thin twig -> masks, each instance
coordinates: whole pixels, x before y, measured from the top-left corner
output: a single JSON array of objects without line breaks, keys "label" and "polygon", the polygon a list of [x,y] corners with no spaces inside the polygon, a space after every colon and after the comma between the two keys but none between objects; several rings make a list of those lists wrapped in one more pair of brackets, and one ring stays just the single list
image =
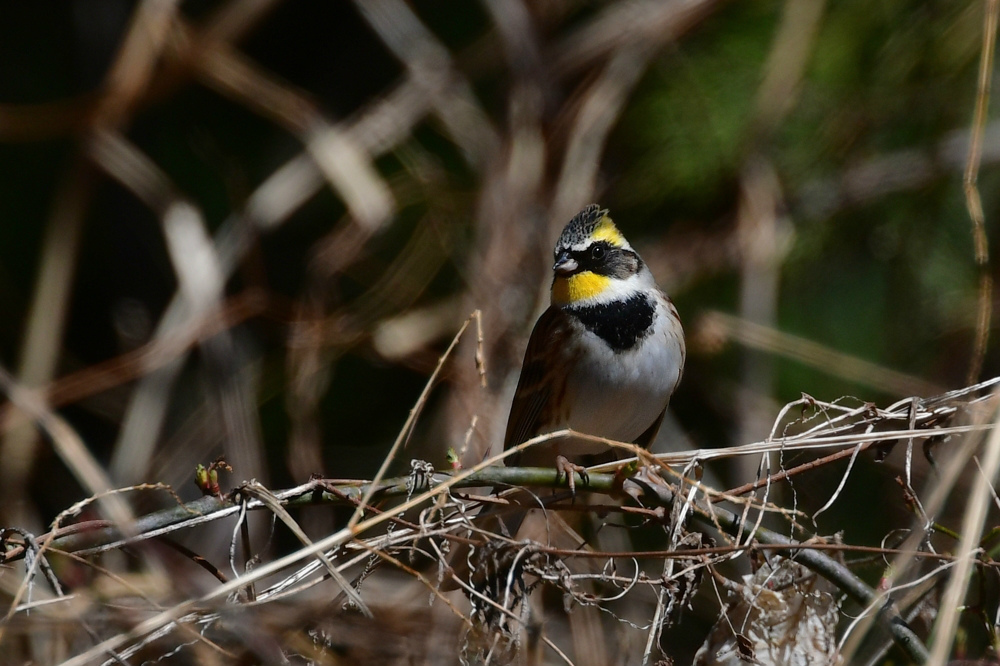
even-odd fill
[{"label": "thin twig", "polygon": [[405,422],[397,437],[382,463],[360,504],[348,522],[347,529],[353,528],[363,516],[365,507],[370,503],[371,497],[400,449],[408,439],[416,419],[424,407],[431,391],[434,387],[444,365],[461,338],[475,314],[474,312],[463,324],[453,338],[448,347],[439,359],[438,363],[428,380],[416,403],[411,409]]},{"label": "thin twig", "polygon": [[992,277],[989,271],[988,240],[985,229],[985,219],[977,182],[982,153],[983,136],[989,102],[1000,1],[996,0],[987,0],[984,9],[983,39],[973,124],[970,136],[969,153],[963,180],[967,208],[972,222],[976,264],[980,278],[975,343],[967,376],[969,384],[978,379],[986,351],[992,307]]},{"label": "thin twig", "polygon": [[[980,539],[994,491],[991,484],[1000,469],[1000,429],[994,429],[984,443],[983,474],[977,476],[965,506],[960,534],[961,539],[956,549],[959,559],[941,599],[939,616],[935,625],[935,639],[931,663],[944,663],[950,652],[957,627],[962,603],[965,596],[976,552],[980,550]],[[1000,410],[995,423],[1000,425]]]}]

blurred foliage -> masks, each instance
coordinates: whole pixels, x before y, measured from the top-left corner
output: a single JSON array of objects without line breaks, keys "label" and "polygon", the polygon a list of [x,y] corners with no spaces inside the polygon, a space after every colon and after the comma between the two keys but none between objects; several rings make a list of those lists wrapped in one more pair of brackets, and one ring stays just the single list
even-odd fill
[{"label": "blurred foliage", "polygon": [[[854,166],[909,150],[933,156],[950,132],[967,129],[973,104],[982,15],[977,3],[846,1],[827,6],[791,109],[772,136],[758,134],[757,98],[783,5],[760,1],[725,5],[655,56],[608,141],[599,199],[643,248],[676,229],[732,229],[738,203],[741,168],[758,151],[774,164],[787,202],[794,242],[782,265],[778,326],[835,348],[949,386],[960,382],[971,348],[976,274],[959,170],[943,163],[918,186],[856,202],[836,200],[837,179]],[[194,82],[151,101],[133,120],[128,135],[200,209],[214,230],[264,178],[299,149],[293,137],[244,106]],[[153,215],[118,186],[97,180],[87,212],[61,366],[68,369],[115,355],[114,311],[124,303],[137,304],[154,323],[176,285]],[[248,57],[306,95],[332,118],[348,116],[383,93],[401,74],[401,65],[346,3],[281,2],[247,38],[241,49]],[[450,232],[422,293],[394,307],[428,304],[460,289],[470,269],[467,223],[473,212],[479,180],[432,122],[418,126],[411,137],[377,163],[402,208],[397,222],[364,250],[366,256],[335,287],[347,302],[359,297],[407,244],[427,212],[448,211]],[[114,54],[134,4],[122,0],[4,4],[0,62],[0,102],[37,105],[94,93]],[[8,132],[0,146],[0,300],[6,315],[0,334],[1,353],[7,367],[16,367],[41,241],[63,173],[74,164],[75,137],[61,133],[44,140],[22,140]],[[324,193],[312,199],[278,230],[263,239],[233,285],[260,285],[294,302],[306,289],[310,252],[344,211],[336,198]],[[397,419],[382,419],[378,428],[345,428],[337,406],[355,404],[364,385],[387,415],[404,413],[418,391],[408,369],[381,364],[362,344],[343,350],[356,359],[333,375],[324,411],[328,431],[349,433],[356,446],[385,447]],[[425,3],[416,12],[470,72],[495,123],[504,122],[506,80],[497,65],[481,57],[492,24],[480,6]],[[736,266],[692,266],[673,294],[690,329],[701,309],[736,309]],[[803,391],[826,397],[849,393],[871,398],[871,391],[779,358],[775,402],[783,402]],[[552,3],[538,7],[539,32],[554,35],[595,15],[601,5]],[[689,371],[701,392],[740,378],[728,353],[717,363],[695,354]],[[714,432],[696,396],[678,396],[682,424],[692,432]],[[987,164],[981,176],[988,221],[996,210],[995,174]],[[182,10],[197,23],[225,3],[187,2]],[[272,328],[260,350],[281,355],[281,332]],[[103,436],[89,442],[98,452],[108,448],[115,430],[112,416]],[[282,448],[281,429],[265,426],[272,447]],[[725,445],[713,435],[698,443],[709,446]],[[264,380],[280,393],[281,381]],[[265,366],[280,373],[281,361]]]}]

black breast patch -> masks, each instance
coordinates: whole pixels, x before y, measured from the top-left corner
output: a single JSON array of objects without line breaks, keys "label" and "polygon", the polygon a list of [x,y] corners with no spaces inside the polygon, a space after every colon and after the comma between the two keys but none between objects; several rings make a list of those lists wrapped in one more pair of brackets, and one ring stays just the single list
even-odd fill
[{"label": "black breast patch", "polygon": [[630,349],[650,333],[655,313],[655,305],[647,295],[637,294],[625,300],[590,306],[565,308],[566,312],[578,318],[588,330],[599,336],[615,351],[624,351]]}]

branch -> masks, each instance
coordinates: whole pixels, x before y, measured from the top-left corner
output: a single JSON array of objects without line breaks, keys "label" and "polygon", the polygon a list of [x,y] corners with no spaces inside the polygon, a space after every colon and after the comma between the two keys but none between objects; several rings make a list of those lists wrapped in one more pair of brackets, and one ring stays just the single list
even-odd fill
[{"label": "branch", "polygon": [[[120,547],[235,514],[240,507],[216,497],[203,498],[141,517],[134,524],[135,536],[124,539],[118,530],[104,521],[94,521],[65,528],[51,543],[52,549],[89,554]],[[316,480],[302,486],[275,493],[285,507],[321,504],[354,505],[371,490],[373,501],[404,497],[413,492],[412,477],[385,480],[372,491],[371,484],[354,481]],[[788,547],[781,553],[819,574],[863,606],[874,606],[884,596],[872,589],[845,566],[820,551],[794,548],[799,543],[771,530],[759,526],[754,533],[755,542]],[[492,486],[507,486],[569,488],[568,481],[549,468],[512,468],[493,466],[482,470],[455,484],[457,488]],[[895,642],[916,662],[925,663],[928,653],[920,640],[905,623],[894,603],[887,598],[879,613],[880,620]],[[742,519],[738,514],[708,503],[697,503],[692,514],[693,520],[706,527],[720,529],[733,537],[740,533]],[[628,489],[636,489],[641,503],[672,507],[675,497],[672,487],[628,480]],[[617,492],[615,475],[592,473],[585,484],[582,478],[576,479],[576,486],[589,492],[609,495]],[[23,546],[15,546],[0,554],[0,562],[6,563],[24,556]],[[433,486],[451,477],[450,473],[439,472],[424,480]],[[246,507],[251,510],[267,508],[260,500],[251,500]]]}]

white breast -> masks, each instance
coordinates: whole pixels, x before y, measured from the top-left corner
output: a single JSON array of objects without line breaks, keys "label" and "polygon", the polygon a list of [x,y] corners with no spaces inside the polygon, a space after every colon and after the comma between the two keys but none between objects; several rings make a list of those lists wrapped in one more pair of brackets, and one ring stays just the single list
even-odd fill
[{"label": "white breast", "polygon": [[[569,427],[580,432],[625,442],[634,441],[659,417],[680,379],[684,358],[683,337],[669,325],[670,316],[664,303],[658,302],[653,333],[636,348],[616,353],[603,340],[580,325],[579,329],[582,352],[568,377],[566,400],[568,406],[566,423],[552,425],[559,427]],[[585,454],[592,451],[575,449],[575,453]],[[595,445],[593,453],[604,449]]]}]

